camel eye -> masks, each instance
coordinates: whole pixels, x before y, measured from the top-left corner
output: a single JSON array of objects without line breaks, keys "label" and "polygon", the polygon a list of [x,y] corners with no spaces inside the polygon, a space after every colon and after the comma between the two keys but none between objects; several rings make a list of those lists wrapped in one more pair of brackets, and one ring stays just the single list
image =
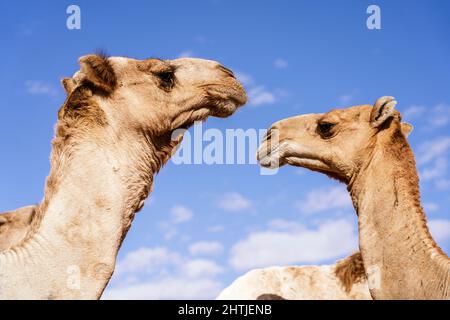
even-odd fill
[{"label": "camel eye", "polygon": [[162,72],[157,74],[161,82],[161,85],[164,90],[171,90],[173,87],[175,82],[174,79],[174,75],[173,71],[165,71],[167,72]]},{"label": "camel eye", "polygon": [[332,133],[333,134],[332,130],[335,125],[334,123],[324,122],[320,122],[319,124],[318,122],[317,130],[320,135],[326,138],[331,137]]}]

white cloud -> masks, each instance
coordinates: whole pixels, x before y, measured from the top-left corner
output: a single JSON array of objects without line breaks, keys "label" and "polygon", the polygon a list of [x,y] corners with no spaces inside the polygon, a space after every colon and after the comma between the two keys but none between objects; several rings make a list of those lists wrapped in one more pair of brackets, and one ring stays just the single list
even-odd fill
[{"label": "white cloud", "polygon": [[450,189],[450,179],[439,179],[436,181],[436,185],[438,189],[442,191],[442,190],[446,190]]},{"label": "white cloud", "polygon": [[446,158],[442,157],[438,157],[435,162],[433,166],[426,168],[422,171],[420,176],[424,181],[433,179],[438,178],[445,174],[447,169],[447,162]]},{"label": "white cloud", "polygon": [[177,224],[186,222],[192,219],[193,215],[192,211],[186,207],[179,205],[175,206],[171,209],[171,215],[172,217],[171,222]]},{"label": "white cloud", "polygon": [[309,192],[304,200],[296,202],[296,206],[301,212],[305,214],[309,214],[331,209],[348,208],[352,205],[350,198],[347,192],[344,187],[340,186],[332,186],[334,187],[316,189]]},{"label": "white cloud", "polygon": [[254,81],[252,77],[249,75],[248,74],[237,71],[235,74],[236,77],[242,84],[246,86],[250,86],[254,85]]},{"label": "white cloud", "polygon": [[347,105],[353,101],[358,93],[358,90],[353,90],[351,93],[343,94],[338,97],[338,102],[342,105]]},{"label": "white cloud", "polygon": [[154,272],[160,268],[165,265],[172,264],[176,264],[180,259],[179,255],[168,251],[167,249],[163,247],[150,248],[142,247],[138,249],[127,254],[116,266],[115,275],[121,275],[127,273],[138,272],[142,272],[149,273]]},{"label": "white cloud", "polygon": [[274,230],[291,231],[300,231],[305,229],[306,228],[302,225],[296,222],[282,219],[274,219],[269,222],[268,225],[269,228]]},{"label": "white cloud", "polygon": [[273,104],[276,100],[274,93],[273,93],[268,90],[266,90],[264,86],[258,86],[256,87],[250,88],[248,91],[249,104],[250,104],[254,106],[259,106],[269,104]]},{"label": "white cloud", "polygon": [[274,62],[274,66],[277,68],[281,69],[289,67],[288,66],[288,62],[285,60],[281,58],[277,58]]},{"label": "white cloud", "polygon": [[436,138],[431,141],[428,141],[424,143],[419,147],[417,155],[417,161],[420,166],[427,163],[446,153],[450,148],[450,137],[439,137],[441,138]]},{"label": "white cloud", "polygon": [[223,268],[218,265],[213,261],[205,259],[196,259],[185,262],[182,267],[182,271],[187,277],[192,278],[206,277],[215,276],[223,272]]},{"label": "white cloud", "polygon": [[430,231],[434,239],[438,244],[448,240],[450,239],[450,220],[442,219],[434,219],[429,221],[429,225]]},{"label": "white cloud", "polygon": [[[236,78],[244,84],[247,88],[247,92],[249,101],[248,104],[256,107],[259,106],[276,103],[277,97],[277,93],[267,89],[263,86],[257,85],[252,76],[248,75],[248,74],[237,71],[235,72]],[[285,92],[281,91],[279,93],[287,94]]]},{"label": "white cloud", "polygon": [[420,119],[424,121],[426,125],[426,129],[430,130],[444,126],[450,123],[450,105],[444,103],[440,103],[432,107],[426,107],[417,105],[413,105],[408,108],[402,112],[403,118],[408,121],[416,119]]},{"label": "white cloud", "polygon": [[207,229],[208,232],[213,233],[219,233],[224,231],[225,229],[225,227],[221,225],[217,225],[209,227]]},{"label": "white cloud", "polygon": [[195,42],[202,44],[204,44],[208,42],[208,40],[205,36],[201,35],[197,35],[194,40],[195,40]]},{"label": "white cloud", "polygon": [[58,94],[58,90],[56,89],[54,85],[41,81],[40,81],[29,80],[25,82],[26,92],[33,95],[40,95],[55,96]]},{"label": "white cloud", "polygon": [[223,284],[219,281],[215,279],[207,278],[194,279],[183,277],[167,277],[153,281],[145,282],[140,284],[125,286],[120,286],[112,288],[107,288],[102,298],[105,299],[148,299],[152,300],[163,299],[180,299],[184,300],[195,299],[213,299],[220,293],[223,288]]},{"label": "white cloud", "polygon": [[403,111],[402,114],[403,118],[407,120],[411,120],[416,118],[420,116],[425,112],[426,108],[422,106],[413,105]]},{"label": "white cloud", "polygon": [[173,252],[164,247],[148,248],[144,247],[129,253],[125,257],[125,258],[119,261],[110,286],[108,286],[102,298],[107,299],[214,299],[223,288],[223,283],[217,279],[217,276],[224,272],[223,268],[213,261],[208,259],[192,259],[182,256],[176,252]]},{"label": "white cloud", "polygon": [[177,225],[185,223],[189,221],[193,218],[193,212],[188,208],[184,206],[180,205],[175,205],[177,206],[172,207],[170,211],[170,217],[168,220],[160,221],[158,224],[160,229],[164,231],[164,236],[165,240],[169,240],[175,237],[178,233],[178,229]]},{"label": "white cloud", "polygon": [[231,253],[230,264],[236,269],[243,270],[260,267],[265,267],[277,265],[286,265],[302,263],[317,263],[324,260],[333,259],[349,253],[357,248],[357,236],[354,230],[353,223],[345,220],[327,221],[319,225],[317,229],[309,229],[289,232],[285,232],[270,230],[251,233],[246,239],[240,241],[232,247]]},{"label": "white cloud", "polygon": [[194,53],[190,50],[184,50],[186,51],[182,51],[178,56],[178,58],[186,58],[193,57],[194,55]]},{"label": "white cloud", "polygon": [[222,209],[226,211],[235,212],[237,212],[249,209],[251,206],[251,201],[246,198],[240,194],[236,192],[234,192],[230,193],[224,194],[223,198],[219,201],[218,206]]},{"label": "white cloud", "polygon": [[449,116],[450,110],[450,106],[442,103],[437,105],[432,109],[432,112],[429,119],[430,124],[435,127],[439,127],[447,125],[450,121],[450,114]]},{"label": "white cloud", "polygon": [[427,202],[423,203],[423,206],[426,212],[433,212],[439,210],[439,208],[440,208],[438,204],[431,202]]},{"label": "white cloud", "polygon": [[221,243],[219,242],[215,242],[201,241],[191,244],[189,247],[189,251],[191,255],[215,255],[220,253],[223,251],[223,247]]}]

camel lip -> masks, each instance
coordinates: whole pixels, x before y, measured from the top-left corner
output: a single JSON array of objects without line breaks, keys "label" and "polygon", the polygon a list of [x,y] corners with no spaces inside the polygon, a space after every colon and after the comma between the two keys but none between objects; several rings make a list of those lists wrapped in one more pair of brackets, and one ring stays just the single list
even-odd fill
[{"label": "camel lip", "polygon": [[221,118],[226,118],[234,114],[242,105],[241,103],[233,98],[229,98],[228,100],[224,100],[219,103],[219,104],[215,106],[210,108],[212,117]]},{"label": "camel lip", "polygon": [[[215,99],[216,103],[215,104],[219,110],[215,113],[221,114],[220,109],[224,109],[224,113],[230,115],[240,107],[246,104],[248,99],[247,94],[245,90],[240,82],[233,78],[229,78],[229,80],[225,83],[221,85],[213,84],[208,86],[207,93],[210,98],[214,101]],[[230,114],[230,109],[234,110]],[[232,104],[235,107],[230,108]]]},{"label": "camel lip", "polygon": [[281,152],[285,146],[285,143],[280,144],[274,147],[268,148],[267,145],[267,141],[266,141],[262,143],[257,152],[257,159],[259,162],[260,166],[267,168],[277,168],[283,166],[281,154]]}]

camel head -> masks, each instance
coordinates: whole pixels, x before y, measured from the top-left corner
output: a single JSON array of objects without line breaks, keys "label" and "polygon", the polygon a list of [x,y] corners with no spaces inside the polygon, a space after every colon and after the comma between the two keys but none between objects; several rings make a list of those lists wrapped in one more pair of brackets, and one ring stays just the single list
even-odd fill
[{"label": "camel head", "polygon": [[98,123],[107,123],[120,133],[122,127],[139,132],[147,133],[154,139],[169,135],[175,129],[186,129],[196,121],[204,121],[208,116],[227,117],[234,113],[237,108],[245,104],[247,97],[242,85],[237,81],[232,71],[214,61],[186,58],[171,60],[150,59],[140,60],[122,57],[107,57],[103,55],[89,55],[79,58],[80,70],[71,78],[66,78],[62,82],[68,96],[64,107],[59,111],[59,118],[72,117],[81,118],[87,114]]},{"label": "camel head", "polygon": [[355,172],[368,160],[377,144],[382,143],[387,143],[397,134],[404,138],[411,132],[412,126],[401,121],[400,113],[394,109],[397,103],[393,97],[383,97],[378,99],[374,105],[366,105],[356,106],[344,109],[335,109],[323,114],[310,114],[292,117],[279,121],[272,125],[258,151],[258,158],[262,166],[275,168],[287,164],[306,168],[326,174],[341,181],[348,183]]}]

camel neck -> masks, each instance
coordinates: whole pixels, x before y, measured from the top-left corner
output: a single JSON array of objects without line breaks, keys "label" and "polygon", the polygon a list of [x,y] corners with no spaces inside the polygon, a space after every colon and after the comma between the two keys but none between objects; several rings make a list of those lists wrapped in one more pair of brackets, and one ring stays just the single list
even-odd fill
[{"label": "camel neck", "polygon": [[379,299],[426,299],[433,298],[438,299],[449,298],[449,283],[450,279],[448,258],[437,246],[429,232],[423,210],[421,206],[417,173],[413,154],[406,140],[399,132],[390,134],[386,132],[385,137],[381,136],[368,162],[353,180],[349,188],[354,205],[359,217],[359,226],[360,248],[369,281],[369,286],[373,297]]},{"label": "camel neck", "polygon": [[[35,299],[86,299],[99,298],[113,273],[117,253],[134,217],[135,212],[140,209],[151,188],[154,173],[159,169],[161,162],[157,159],[154,147],[147,141],[132,139],[112,139],[106,134],[95,140],[79,137],[74,141],[67,141],[62,144],[61,137],[55,137],[52,155],[52,168],[47,182],[44,200],[38,209],[30,231],[23,243],[0,254],[0,298],[17,297]],[[20,286],[14,286],[15,281],[21,281]]]}]

